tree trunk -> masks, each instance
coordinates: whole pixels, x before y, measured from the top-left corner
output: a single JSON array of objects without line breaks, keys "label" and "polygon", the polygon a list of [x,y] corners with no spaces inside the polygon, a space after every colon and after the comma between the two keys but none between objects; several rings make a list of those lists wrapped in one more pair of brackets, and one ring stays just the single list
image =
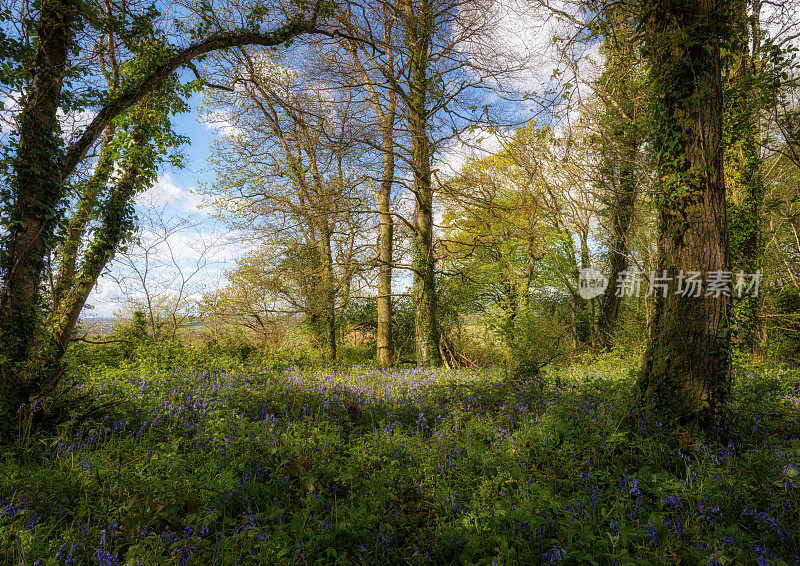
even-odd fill
[{"label": "tree trunk", "polygon": [[[738,0],[735,5],[735,37],[732,52],[732,61],[726,86],[725,157],[726,183],[728,187],[728,216],[731,251],[731,264],[733,273],[753,274],[762,269],[765,246],[760,223],[764,192],[760,147],[759,110],[754,79],[757,72],[757,54],[760,44],[760,31],[758,21],[760,2],[754,1],[752,27],[748,25],[747,0]],[[745,294],[733,297],[733,339],[735,344],[751,354],[756,359],[763,357],[763,326],[760,295]]]},{"label": "tree trunk", "polygon": [[571,319],[571,332],[572,346],[573,350],[577,350],[579,346],[580,342],[578,319],[578,310],[580,307],[579,303],[583,300],[578,295],[572,294],[571,297],[570,309]]},{"label": "tree trunk", "polygon": [[320,231],[320,244],[322,279],[322,298],[324,302],[322,306],[323,330],[323,346],[326,358],[331,361],[335,360],[337,355],[335,302],[336,294],[333,267],[333,259],[331,243],[331,230],[326,216]]},{"label": "tree trunk", "polygon": [[[392,319],[392,272],[393,250],[393,219],[390,212],[391,194],[394,177],[394,146],[393,127],[394,117],[391,126],[383,128],[383,175],[377,201],[380,230],[378,259],[379,263],[377,309],[377,361],[379,365],[385,367],[391,365],[393,348],[391,327]],[[392,117],[395,112],[392,108]]]},{"label": "tree trunk", "polygon": [[430,38],[433,32],[432,19],[432,7],[427,0],[420,1],[415,14],[413,0],[406,0],[404,24],[406,32],[406,40],[409,51],[409,86],[407,116],[409,133],[411,138],[413,185],[416,201],[414,220],[412,263],[414,287],[416,353],[417,363],[422,366],[441,366],[441,358],[439,350],[439,331],[436,313],[437,309],[437,299],[435,285],[435,259],[433,251],[433,192],[431,168],[432,154],[427,130],[428,122],[427,102],[429,85],[428,73]]},{"label": "tree trunk", "polygon": [[[137,191],[142,165],[136,157],[128,157],[123,165],[123,172],[118,182],[111,191],[107,202],[102,211],[101,224],[87,250],[80,269],[76,276],[70,277],[69,286],[63,289],[61,299],[53,308],[50,321],[50,343],[55,347],[51,363],[57,363],[65,352],[73,333],[78,319],[88,297],[108,262],[112,258],[130,230],[134,216],[133,198]],[[149,142],[141,129],[137,127],[132,134],[133,145],[142,145]]]},{"label": "tree trunk", "polygon": [[432,236],[432,216],[430,208],[425,209],[426,202],[419,202],[419,196],[415,216],[415,232],[413,236],[413,256],[414,288],[413,293],[415,309],[415,327],[417,363],[423,367],[442,365],[439,350],[439,331],[436,314],[437,306],[437,299],[435,287]]},{"label": "tree trunk", "polygon": [[4,414],[11,404],[14,410],[20,401],[27,401],[28,387],[18,381],[19,363],[26,361],[37,329],[37,306],[44,262],[57,220],[56,210],[64,194],[61,172],[62,151],[57,117],[69,47],[72,39],[71,26],[75,7],[68,1],[43,1],[37,29],[39,43],[35,57],[34,71],[20,119],[19,146],[14,164],[13,199],[10,209],[10,228],[3,244],[3,287],[0,303],[0,372],[3,388]]},{"label": "tree trunk", "polygon": [[609,255],[610,270],[607,289],[602,299],[601,310],[598,322],[598,346],[602,349],[609,351],[613,348],[613,335],[616,329],[622,298],[615,293],[618,277],[628,269],[628,258],[630,251],[628,241],[630,230],[633,223],[638,183],[636,176],[635,164],[638,154],[638,138],[630,135],[620,141],[623,145],[619,167],[619,180],[615,183],[611,182],[612,190],[610,206],[610,229],[611,233]]},{"label": "tree trunk", "polygon": [[59,250],[60,262],[53,290],[53,310],[57,310],[62,299],[72,286],[74,282],[78,251],[86,226],[91,214],[97,206],[98,199],[112,172],[114,164],[114,157],[108,145],[113,138],[114,128],[109,127],[106,131],[99,158],[94,172],[88,181],[79,187],[80,199],[76,210],[69,220],[66,237]]},{"label": "tree trunk", "polygon": [[678,4],[665,0],[659,0],[646,16],[649,29],[645,46],[651,69],[651,79],[659,105],[655,112],[654,145],[658,150],[659,259],[658,272],[664,270],[671,279],[666,298],[657,293],[652,329],[637,387],[640,403],[649,416],[668,426],[694,423],[708,431],[716,425],[728,396],[730,385],[728,310],[730,298],[721,293],[693,298],[678,295],[676,286],[678,274],[701,270],[704,278],[729,270],[729,257],[723,168],[721,67],[719,39],[727,16],[716,0],[691,0]]}]

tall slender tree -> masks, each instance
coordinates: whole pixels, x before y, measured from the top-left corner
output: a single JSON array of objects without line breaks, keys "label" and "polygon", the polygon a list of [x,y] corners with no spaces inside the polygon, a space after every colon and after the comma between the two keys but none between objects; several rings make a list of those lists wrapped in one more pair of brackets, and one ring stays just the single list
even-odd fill
[{"label": "tall slender tree", "polygon": [[597,341],[600,348],[610,350],[614,344],[614,334],[619,316],[622,298],[615,290],[615,283],[628,269],[631,250],[630,239],[642,177],[642,121],[644,114],[642,64],[630,19],[625,17],[624,11],[612,11],[608,24],[610,30],[604,42],[605,68],[595,89],[601,108],[597,118],[599,135],[596,141],[600,157],[599,175],[597,181],[603,200],[608,238],[609,287],[603,296],[598,317]]},{"label": "tall slender tree", "polygon": [[212,95],[213,104],[223,108],[238,133],[225,137],[217,143],[214,162],[217,178],[211,189],[220,208],[233,213],[230,217],[233,223],[267,242],[282,242],[284,266],[313,284],[296,286],[303,292],[302,309],[312,327],[318,330],[328,359],[336,358],[336,312],[349,298],[349,288],[363,244],[357,237],[358,229],[364,229],[362,155],[364,151],[356,140],[363,135],[356,119],[365,109],[366,103],[351,98],[352,92],[328,88],[304,72],[286,68],[264,51],[242,49],[218,57],[214,80],[225,87]]},{"label": "tall slender tree", "polygon": [[[748,277],[762,271],[765,245],[761,227],[764,195],[763,164],[761,144],[761,114],[763,110],[763,82],[759,76],[761,72],[760,57],[761,40],[760,17],[761,0],[738,0],[732,4],[733,18],[732,39],[728,54],[724,80],[725,115],[724,125],[725,147],[725,161],[732,272]],[[756,358],[764,357],[763,342],[762,293],[750,293],[733,297],[733,341]]]},{"label": "tall slender tree", "polygon": [[[393,189],[396,185],[398,98],[397,84],[401,77],[401,40],[396,15],[398,8],[397,0],[365,3],[357,1],[341,2],[334,16],[353,39],[357,37],[363,40],[343,39],[330,49],[325,59],[331,61],[327,74],[337,74],[341,79],[343,88],[364,89],[379,132],[378,150],[381,156],[381,169],[377,179],[378,188],[375,193],[379,230],[377,249],[378,275],[376,300],[377,306],[376,357],[378,363],[384,367],[390,365],[394,359],[392,339],[392,283],[394,263],[394,219],[392,207]],[[345,55],[335,56],[340,45]]]}]

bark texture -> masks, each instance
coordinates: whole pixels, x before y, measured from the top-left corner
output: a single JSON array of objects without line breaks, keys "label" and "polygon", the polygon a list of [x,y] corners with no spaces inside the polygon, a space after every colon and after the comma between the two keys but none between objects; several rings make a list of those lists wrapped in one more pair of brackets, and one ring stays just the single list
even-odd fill
[{"label": "bark texture", "polygon": [[709,294],[705,288],[702,296],[695,298],[678,295],[676,285],[680,272],[701,271],[705,279],[729,268],[729,258],[723,165],[720,37],[728,16],[721,2],[714,0],[659,1],[646,16],[648,25],[647,54],[656,97],[654,142],[658,152],[659,256],[658,270],[673,278],[667,296],[657,294],[650,337],[637,386],[644,410],[653,418],[666,425],[687,425],[693,423],[707,430],[715,427],[728,396],[730,385],[728,310],[730,298],[721,293]]},{"label": "bark texture", "polygon": [[416,201],[412,247],[413,293],[415,311],[416,359],[420,366],[441,366],[439,346],[439,329],[437,319],[437,297],[435,285],[435,259],[433,245],[433,191],[431,167],[432,152],[428,135],[428,108],[430,49],[430,39],[433,32],[433,7],[428,0],[422,0],[416,4],[413,0],[406,0],[404,19],[407,47],[409,54],[407,113],[408,128],[411,139],[413,182],[413,189]]},{"label": "bark texture", "polygon": [[[39,290],[44,261],[57,218],[56,212],[64,196],[61,179],[59,128],[56,116],[61,100],[62,86],[72,35],[71,28],[76,7],[68,0],[43,2],[37,29],[39,43],[35,57],[34,71],[20,118],[19,146],[14,165],[16,175],[13,180],[14,200],[11,206],[11,227],[3,246],[3,291],[0,300],[0,361],[4,383],[13,380],[16,375],[16,366],[27,359],[36,330]],[[17,391],[16,395],[7,392],[9,402],[15,403],[27,395],[22,383],[6,384]]]}]

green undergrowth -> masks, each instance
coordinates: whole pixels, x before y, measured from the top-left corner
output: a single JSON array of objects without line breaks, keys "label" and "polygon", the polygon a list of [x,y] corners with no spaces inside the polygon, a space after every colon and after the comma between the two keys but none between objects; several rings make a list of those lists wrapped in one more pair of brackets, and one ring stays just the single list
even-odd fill
[{"label": "green undergrowth", "polygon": [[794,369],[738,369],[728,428],[710,441],[663,430],[627,411],[635,368],[630,358],[606,357],[524,382],[509,381],[502,371],[451,371],[408,368],[385,372],[364,366],[290,369],[191,367],[85,371],[82,386],[103,401],[119,402],[106,417],[66,424],[54,435],[30,432],[2,450],[0,485],[0,563],[9,564],[650,564],[791,564],[800,559],[798,487],[800,379]]}]

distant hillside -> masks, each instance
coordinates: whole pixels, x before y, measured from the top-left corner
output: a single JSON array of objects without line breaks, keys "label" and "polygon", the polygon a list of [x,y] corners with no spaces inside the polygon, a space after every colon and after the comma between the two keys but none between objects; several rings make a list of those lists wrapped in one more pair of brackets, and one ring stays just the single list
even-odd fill
[{"label": "distant hillside", "polygon": [[79,325],[83,332],[93,335],[105,335],[112,331],[117,319],[113,317],[94,317],[92,318],[83,318],[79,320]]}]

